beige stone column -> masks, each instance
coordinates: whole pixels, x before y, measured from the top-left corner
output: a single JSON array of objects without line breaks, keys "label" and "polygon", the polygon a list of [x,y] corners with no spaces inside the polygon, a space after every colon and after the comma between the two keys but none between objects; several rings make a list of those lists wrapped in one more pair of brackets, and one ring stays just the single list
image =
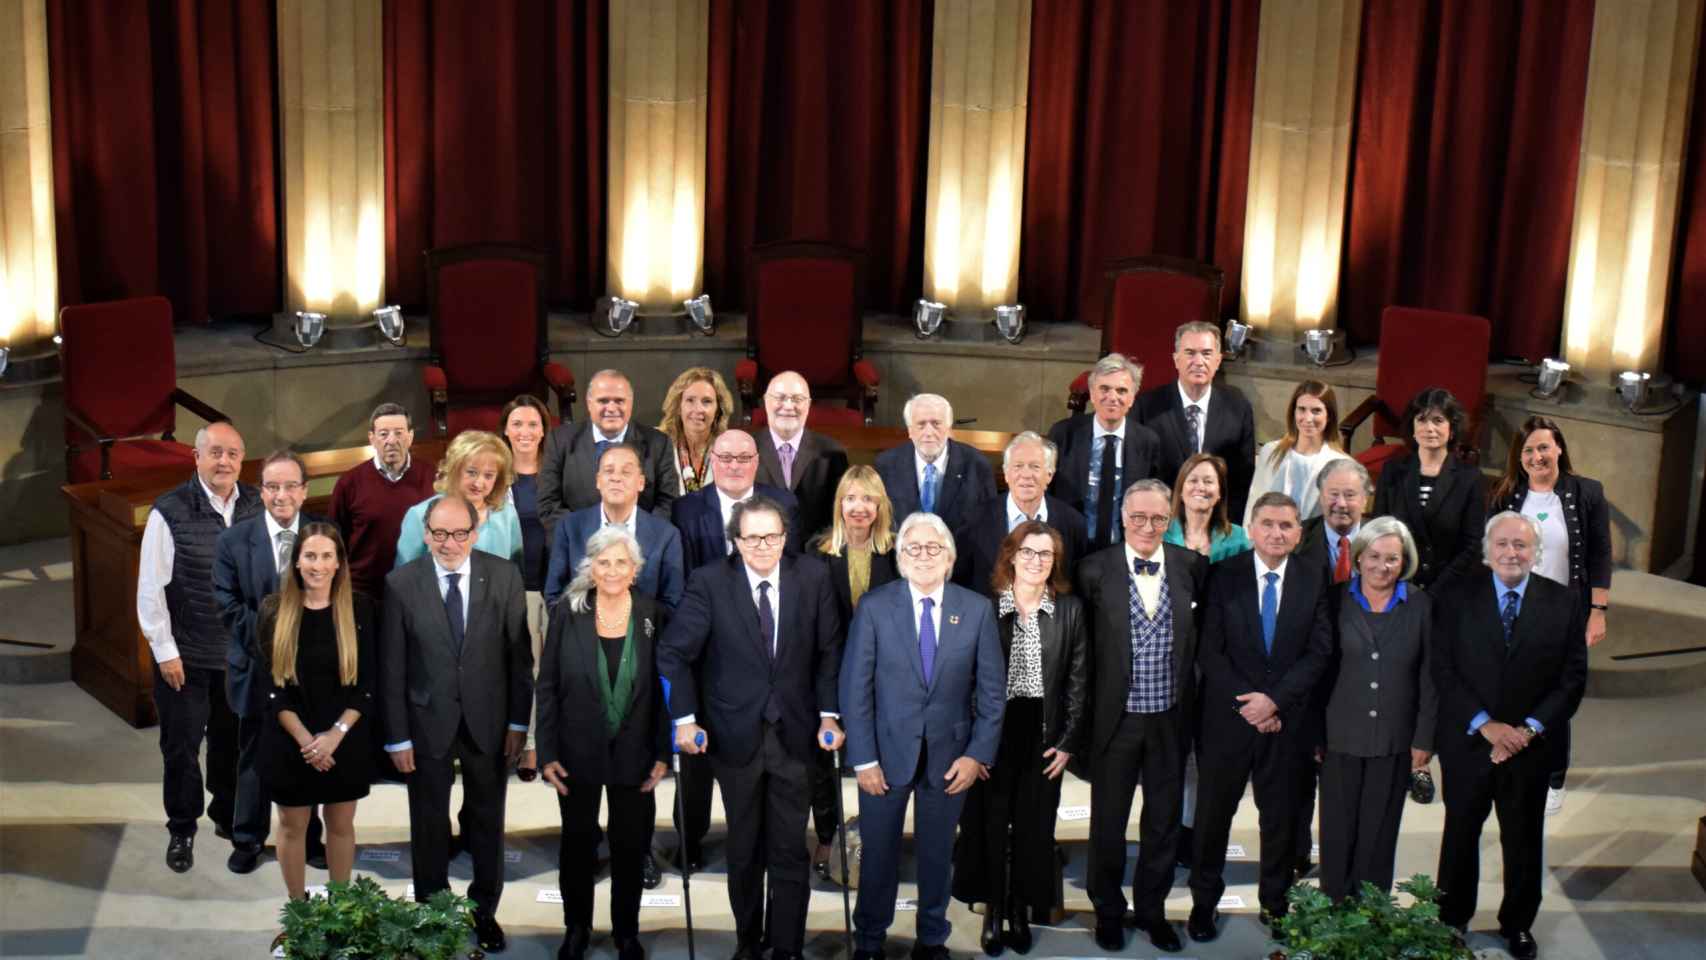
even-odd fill
[{"label": "beige stone column", "polygon": [[1261,5],[1240,303],[1240,318],[1277,341],[1297,338],[1303,330],[1335,327],[1361,14],[1361,0],[1281,0]]},{"label": "beige stone column", "polygon": [[47,350],[56,329],[57,283],[45,0],[0,0],[0,344],[19,355]]},{"label": "beige stone column", "polygon": [[609,4],[608,210],[607,274],[610,293],[640,302],[643,312],[681,312],[681,300],[697,295],[702,285],[703,269],[708,82],[708,2],[704,0],[623,0]]},{"label": "beige stone column", "polygon": [[926,206],[924,283],[927,295],[962,313],[981,313],[996,305],[1013,303],[1016,297],[1024,178],[1031,15],[1031,0],[936,0],[934,16]]},{"label": "beige stone column", "polygon": [[1674,245],[1693,78],[1699,56],[1701,0],[1618,0],[1596,6],[1584,112],[1565,307],[1564,355],[1574,368],[1600,380],[1623,370],[1654,371],[1658,365]]},{"label": "beige stone column", "polygon": [[277,0],[281,175],[284,199],[287,311],[310,310],[329,314],[329,322],[361,320],[384,300],[384,116],[382,0]]}]

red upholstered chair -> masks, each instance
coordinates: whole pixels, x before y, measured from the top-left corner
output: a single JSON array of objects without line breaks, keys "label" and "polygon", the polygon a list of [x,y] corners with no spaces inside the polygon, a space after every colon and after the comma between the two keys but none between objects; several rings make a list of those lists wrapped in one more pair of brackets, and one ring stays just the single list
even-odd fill
[{"label": "red upholstered chair", "polygon": [[[1221,267],[1169,256],[1149,255],[1110,262],[1105,273],[1105,317],[1098,357],[1117,351],[1143,366],[1144,373],[1141,389],[1146,390],[1176,381],[1177,374],[1172,362],[1174,332],[1179,325],[1196,319],[1217,325],[1224,277]],[[1087,406],[1090,370],[1083,372],[1070,384],[1068,406],[1071,413],[1082,413]]]},{"label": "red upholstered chair", "polygon": [[1431,386],[1448,389],[1465,409],[1468,424],[1462,437],[1455,437],[1458,455],[1470,463],[1478,463],[1479,436],[1487,407],[1487,365],[1490,348],[1490,323],[1485,317],[1403,307],[1388,307],[1382,314],[1376,390],[1341,421],[1340,429],[1344,447],[1349,452],[1353,433],[1372,415],[1372,444],[1354,455],[1376,477],[1386,462],[1405,453],[1403,413],[1416,394]]},{"label": "red upholstered chair", "polygon": [[68,479],[76,484],[154,469],[193,467],[193,447],[174,440],[176,405],[207,421],[226,420],[225,415],[177,387],[172,309],[167,299],[155,296],[62,308],[60,315],[61,357],[65,397],[65,435]]},{"label": "red upholstered chair", "polygon": [[571,420],[576,393],[572,371],[549,359],[545,294],[547,282],[544,254],[532,248],[497,244],[475,244],[427,251],[425,255],[429,280],[430,364],[422,373],[430,396],[433,421],[440,434],[449,437],[468,429],[499,431],[501,408],[518,394],[531,393],[544,399],[547,388],[557,396],[557,416]]},{"label": "red upholstered chair", "polygon": [[[766,421],[761,392],[775,373],[786,370],[799,371],[811,388],[814,400],[808,418],[808,424],[869,424],[873,420],[880,378],[874,366],[862,358],[863,290],[863,256],[857,251],[827,243],[785,242],[754,247],[749,268],[746,359],[737,362],[736,377],[748,424],[761,427]],[[845,407],[822,402],[830,398],[844,399]]]}]

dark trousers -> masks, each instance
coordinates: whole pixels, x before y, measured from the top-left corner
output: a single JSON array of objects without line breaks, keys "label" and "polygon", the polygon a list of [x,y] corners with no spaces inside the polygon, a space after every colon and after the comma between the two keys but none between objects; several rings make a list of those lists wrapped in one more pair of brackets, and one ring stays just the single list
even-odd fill
[{"label": "dark trousers", "polygon": [[[728,893],[740,943],[756,949],[765,938],[767,905],[769,909],[769,945],[778,951],[798,952],[802,949],[809,896],[809,856],[804,841],[809,809],[812,765],[787,751],[775,725],[765,722],[760,745],[753,757],[743,764],[727,763],[713,753],[711,762],[728,816]],[[769,904],[764,895],[768,876]]]},{"label": "dark trousers", "polygon": [[1475,914],[1480,863],[1479,841],[1489,811],[1498,813],[1504,872],[1504,895],[1498,917],[1501,931],[1512,933],[1531,930],[1541,899],[1541,868],[1545,796],[1550,773],[1547,750],[1530,748],[1501,764],[1492,764],[1489,750],[1455,751],[1441,755],[1442,784],[1445,818],[1438,872],[1441,919],[1449,924],[1465,927]]},{"label": "dark trousers", "polygon": [[448,888],[450,798],[456,762],[460,760],[464,792],[463,841],[473,861],[473,878],[466,893],[480,911],[495,915],[504,881],[503,834],[507,781],[505,759],[501,751],[483,753],[473,741],[463,721],[445,756],[433,757],[415,750],[416,770],[407,777],[412,869],[417,902],[425,902],[433,893]]},{"label": "dark trousers", "polygon": [[1196,846],[1190,884],[1196,909],[1215,909],[1226,887],[1223,875],[1230,828],[1247,784],[1252,784],[1259,816],[1260,866],[1258,897],[1260,906],[1273,916],[1283,916],[1287,909],[1286,893],[1294,880],[1296,823],[1302,763],[1307,760],[1297,738],[1279,734],[1259,734],[1244,749],[1217,750],[1215,743],[1203,742],[1199,756],[1199,796],[1194,837]]},{"label": "dark trousers", "polygon": [[[1094,760],[1091,784],[1091,824],[1087,888],[1100,922],[1119,922],[1125,911],[1126,833],[1136,789],[1141,781],[1144,796],[1139,825],[1140,847],[1131,878],[1132,906],[1141,924],[1164,918],[1164,901],[1172,883],[1180,832],[1185,756],[1185,744],[1178,707],[1154,714],[1124,713],[1105,751]],[[1203,821],[1199,814],[1196,830],[1201,837]],[[1206,770],[1199,776],[1206,784]]]},{"label": "dark trousers", "polygon": [[916,944],[934,947],[945,943],[952,929],[945,915],[949,901],[954,835],[967,794],[946,795],[944,782],[928,775],[927,749],[921,745],[918,766],[908,784],[889,783],[889,790],[880,797],[860,792],[859,799],[862,845],[861,880],[853,917],[856,949],[881,952],[887,932],[894,918],[903,829],[908,803],[914,803],[914,843],[919,894],[916,918]]},{"label": "dark trousers", "polygon": [[[238,723],[227,701],[223,670],[185,665],[183,686],[174,692],[155,667],[154,697],[160,722],[159,742],[164,764],[163,799],[168,829],[173,836],[194,836],[204,810],[215,823],[229,827],[234,817],[238,760]],[[206,790],[212,801],[205,800],[200,754],[204,736],[207,742]]]},{"label": "dark trousers", "polygon": [[276,719],[263,714],[255,717],[238,717],[238,756],[236,778],[235,810],[232,825],[233,843],[245,845],[263,846],[270,832],[271,818],[270,795],[261,779],[256,764],[263,732],[267,723],[277,723]]},{"label": "dark trousers", "polygon": [[680,772],[677,777],[676,789],[682,792],[681,808],[685,809],[686,823],[684,828],[680,811],[672,811],[672,821],[678,836],[684,841],[687,859],[702,862],[702,844],[710,826],[714,779],[713,771],[706,754],[692,755],[683,753],[679,756]]},{"label": "dark trousers", "polygon": [[1365,881],[1389,893],[1393,880],[1398,833],[1410,781],[1411,757],[1408,752],[1368,758],[1332,752],[1326,753],[1321,768],[1321,889],[1335,901],[1358,893]]},{"label": "dark trousers", "polygon": [[632,786],[586,784],[578,781],[571,785],[569,795],[558,797],[562,828],[559,850],[560,883],[565,926],[592,928],[597,849],[600,841],[599,812],[601,797],[608,795],[611,884],[610,920],[613,935],[623,939],[637,936],[642,883],[641,876],[643,859],[649,855],[655,817],[655,794]]},{"label": "dark trousers", "polygon": [[813,827],[819,844],[828,846],[834,842],[838,828],[836,817],[835,793],[841,789],[840,781],[833,752],[815,751],[814,761],[811,767],[811,791],[810,798]]}]

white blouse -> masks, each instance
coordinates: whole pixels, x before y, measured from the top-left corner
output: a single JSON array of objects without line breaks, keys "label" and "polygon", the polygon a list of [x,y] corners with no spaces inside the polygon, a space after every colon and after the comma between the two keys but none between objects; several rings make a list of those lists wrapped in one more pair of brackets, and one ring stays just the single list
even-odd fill
[{"label": "white blouse", "polygon": [[1316,486],[1316,478],[1321,468],[1331,461],[1348,456],[1334,444],[1325,444],[1318,452],[1308,455],[1301,454],[1294,449],[1287,452],[1278,464],[1271,463],[1271,456],[1280,441],[1276,440],[1264,444],[1257,453],[1254,473],[1249,492],[1243,523],[1246,528],[1250,528],[1256,499],[1263,494],[1272,491],[1287,493],[1298,503],[1301,522],[1320,514],[1319,492]]}]

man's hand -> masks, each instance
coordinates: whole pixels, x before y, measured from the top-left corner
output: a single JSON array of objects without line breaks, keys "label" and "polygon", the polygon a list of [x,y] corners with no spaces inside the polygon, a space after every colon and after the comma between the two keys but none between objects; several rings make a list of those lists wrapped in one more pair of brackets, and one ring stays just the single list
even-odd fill
[{"label": "man's hand", "polygon": [[1586,643],[1590,648],[1603,641],[1606,635],[1606,621],[1605,612],[1597,609],[1590,611],[1586,628]]},{"label": "man's hand", "polygon": [[661,762],[655,762],[648,779],[640,786],[640,792],[645,793],[652,792],[668,770],[668,766]]},{"label": "man's hand", "polygon": [[1433,754],[1429,751],[1411,748],[1412,771],[1428,769]]},{"label": "man's hand", "polygon": [[518,762],[526,744],[526,731],[506,730],[504,745],[504,753],[506,762],[509,767],[514,767]]},{"label": "man's hand", "polygon": [[[821,718],[819,734],[816,738],[817,747],[828,752],[832,752],[841,747],[845,741],[844,733],[836,720],[828,717]],[[832,735],[827,743],[826,734]]]},{"label": "man's hand", "polygon": [[1281,720],[1277,715],[1255,726],[1258,732],[1264,734],[1268,734],[1279,733],[1284,728]]},{"label": "man's hand", "polygon": [[552,761],[541,770],[541,775],[544,781],[556,790],[560,796],[567,796],[569,792],[567,771],[559,761]]},{"label": "man's hand", "polygon": [[879,764],[856,772],[856,779],[860,790],[869,795],[876,796],[881,796],[887,793],[889,789]]},{"label": "man's hand", "polygon": [[949,795],[961,793],[970,788],[977,780],[982,778],[984,767],[980,762],[968,756],[962,756],[955,761],[944,776],[947,785],[944,792]]},{"label": "man's hand", "polygon": [[1071,754],[1051,747],[1043,752],[1043,758],[1048,761],[1045,765],[1044,771],[1046,779],[1057,779],[1070,763]]},{"label": "man's hand", "polygon": [[1258,692],[1250,692],[1234,698],[1244,705],[1239,708],[1239,713],[1248,723],[1259,728],[1265,722],[1278,714],[1277,704],[1265,694]]},{"label": "man's hand", "polygon": [[158,662],[158,667],[165,682],[173,691],[180,691],[185,682],[185,673],[182,658],[177,657],[172,659]]},{"label": "man's hand", "polygon": [[401,774],[412,774],[416,769],[414,749],[408,749],[390,752],[390,756],[396,770]]},{"label": "man's hand", "polygon": [[[1517,754],[1528,745],[1528,738],[1512,726],[1497,721],[1489,720],[1478,731],[1494,748],[1494,761],[1499,762]],[[1503,759],[1497,755],[1502,752]]]},{"label": "man's hand", "polygon": [[676,724],[675,733],[675,742],[680,752],[686,754],[699,754],[704,753],[709,741],[704,729],[695,723]]}]

